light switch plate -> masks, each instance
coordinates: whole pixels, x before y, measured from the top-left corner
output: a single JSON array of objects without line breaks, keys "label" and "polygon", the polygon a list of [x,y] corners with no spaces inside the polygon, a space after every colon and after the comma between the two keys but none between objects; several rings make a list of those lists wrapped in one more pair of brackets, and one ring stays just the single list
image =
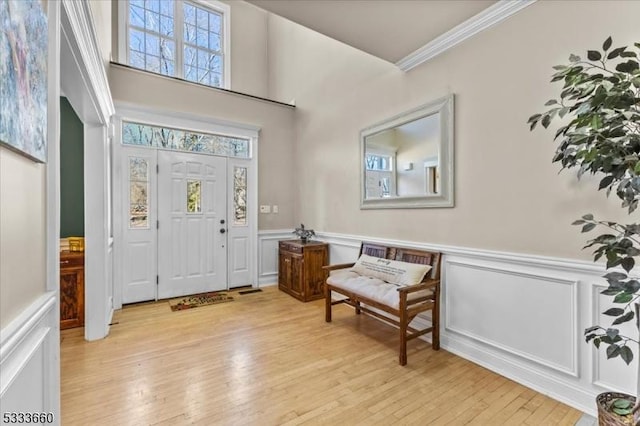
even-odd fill
[{"label": "light switch plate", "polygon": [[271,211],[271,206],[269,205],[260,205],[260,213],[270,213]]},{"label": "light switch plate", "polygon": [[278,205],[273,205],[273,213],[278,213],[279,211]]}]

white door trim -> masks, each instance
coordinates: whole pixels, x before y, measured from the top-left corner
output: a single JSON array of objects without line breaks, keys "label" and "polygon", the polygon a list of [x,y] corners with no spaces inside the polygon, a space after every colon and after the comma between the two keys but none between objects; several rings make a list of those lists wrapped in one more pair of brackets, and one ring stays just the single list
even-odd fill
[{"label": "white door trim", "polygon": [[89,285],[85,286],[85,339],[92,340],[103,338],[108,334],[112,311],[111,300],[114,285],[110,281],[112,275],[108,269],[110,264],[108,225],[108,187],[107,182],[108,128],[111,117],[115,110],[96,36],[89,3],[69,0],[63,0],[60,14],[61,34],[59,56],[65,59],[60,61],[60,85],[85,127],[85,175],[85,282]]},{"label": "white door trim", "polygon": [[[250,235],[250,254],[251,282],[252,286],[258,286],[258,249],[257,245],[258,213],[258,145],[260,127],[250,124],[233,122],[202,115],[189,114],[145,107],[125,102],[116,102],[116,114],[114,118],[115,133],[116,137],[113,144],[114,151],[113,174],[114,183],[121,182],[125,178],[123,169],[114,165],[119,164],[118,160],[122,155],[122,120],[129,120],[148,124],[188,130],[246,138],[250,139],[250,159],[228,159],[234,163],[245,162],[249,170],[248,177],[248,197],[247,216],[249,221]],[[125,224],[121,214],[114,214],[114,270],[115,282],[123,282],[119,279],[123,272],[123,248],[124,228]],[[113,301],[114,309],[122,308],[122,289],[120,285],[116,285],[114,289]],[[114,197],[114,212],[122,212],[123,207],[118,197]]]}]

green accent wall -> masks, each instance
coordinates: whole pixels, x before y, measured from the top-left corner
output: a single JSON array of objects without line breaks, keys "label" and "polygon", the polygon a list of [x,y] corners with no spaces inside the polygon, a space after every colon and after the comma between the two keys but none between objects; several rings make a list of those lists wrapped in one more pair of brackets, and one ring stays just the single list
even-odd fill
[{"label": "green accent wall", "polygon": [[60,101],[60,211],[60,237],[65,238],[71,236],[84,236],[84,168],[83,125],[73,109],[67,98],[61,96]]}]

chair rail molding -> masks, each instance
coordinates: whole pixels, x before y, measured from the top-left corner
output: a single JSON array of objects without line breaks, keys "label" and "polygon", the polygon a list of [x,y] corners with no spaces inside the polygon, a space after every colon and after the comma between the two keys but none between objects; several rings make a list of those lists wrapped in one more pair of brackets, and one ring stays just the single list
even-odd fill
[{"label": "chair rail molding", "polygon": [[538,0],[500,0],[493,5],[439,36],[395,63],[401,70],[406,72],[424,63],[488,28],[499,23],[537,1]]},{"label": "chair rail molding", "polygon": [[[604,265],[586,261],[473,248],[316,231],[317,239],[329,243],[331,264],[351,262],[356,260],[361,241],[366,241],[385,245],[438,251],[443,254],[442,268],[441,347],[453,353],[592,415],[596,415],[594,397],[605,390],[619,390],[630,391],[635,371],[621,362],[606,361],[606,357],[584,342],[582,335],[584,329],[598,322],[599,314],[607,308],[610,301],[598,291],[607,285],[602,276],[605,271]],[[414,321],[420,328],[431,323],[428,316],[418,316]]]}]

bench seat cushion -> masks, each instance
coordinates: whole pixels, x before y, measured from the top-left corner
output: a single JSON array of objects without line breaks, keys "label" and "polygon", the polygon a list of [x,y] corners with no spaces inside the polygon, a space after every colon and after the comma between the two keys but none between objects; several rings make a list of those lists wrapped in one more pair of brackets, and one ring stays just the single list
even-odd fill
[{"label": "bench seat cushion", "polygon": [[[395,284],[388,283],[380,279],[361,275],[350,270],[339,270],[334,272],[327,278],[327,283],[335,287],[345,290],[395,309],[399,309],[399,292],[396,290],[400,287]],[[433,294],[429,289],[408,294],[408,301],[419,297],[426,296]]]}]

